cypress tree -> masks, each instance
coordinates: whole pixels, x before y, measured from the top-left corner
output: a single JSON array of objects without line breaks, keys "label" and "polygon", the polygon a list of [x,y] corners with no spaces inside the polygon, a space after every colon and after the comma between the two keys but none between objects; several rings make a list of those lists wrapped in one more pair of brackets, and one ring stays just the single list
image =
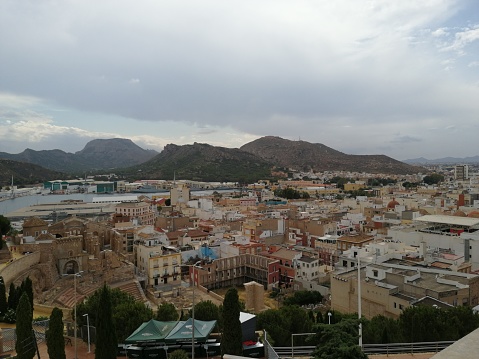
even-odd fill
[{"label": "cypress tree", "polygon": [[31,279],[28,277],[24,279],[24,280],[22,283],[22,291],[24,292],[28,295],[32,310],[32,312],[34,307],[33,302],[33,285]]},{"label": "cypress tree", "polygon": [[30,304],[28,296],[26,293],[23,293],[19,301],[16,312],[16,336],[17,336],[15,348],[17,355],[17,359],[33,359],[35,352],[35,339],[33,335],[32,324],[33,315]]},{"label": "cypress tree", "polygon": [[12,281],[9,288],[8,305],[8,307],[13,310],[16,311],[18,305],[19,297],[20,297],[19,293],[21,293],[21,292],[20,288],[17,289]]},{"label": "cypress tree", "polygon": [[240,306],[238,294],[236,288],[230,288],[226,294],[223,302],[222,315],[223,323],[229,323],[224,326],[221,345],[223,354],[242,355],[243,348],[242,345],[242,333],[240,319]]},{"label": "cypress tree", "polygon": [[98,316],[96,322],[96,342],[95,359],[116,359],[116,355],[118,342],[114,325],[112,311],[112,305],[110,289],[105,284],[100,291],[100,296],[98,304]]},{"label": "cypress tree", "polygon": [[48,354],[50,359],[66,359],[65,349],[65,345],[63,333],[63,328],[64,326],[62,318],[63,317],[63,313],[59,308],[55,307],[52,311],[49,323],[49,327],[46,333],[46,341]]},{"label": "cypress tree", "polygon": [[0,312],[3,316],[7,312],[8,306],[6,295],[6,290],[4,281],[3,277],[0,276]]}]

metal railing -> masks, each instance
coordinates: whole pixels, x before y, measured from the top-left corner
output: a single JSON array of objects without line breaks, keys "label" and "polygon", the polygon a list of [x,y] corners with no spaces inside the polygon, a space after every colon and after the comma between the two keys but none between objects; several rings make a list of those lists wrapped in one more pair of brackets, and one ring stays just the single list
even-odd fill
[{"label": "metal railing", "polygon": [[265,329],[264,332],[264,337],[263,335],[264,340],[263,345],[264,343],[265,354],[265,358],[268,359],[276,359],[281,358],[272,346],[267,339],[267,333]]},{"label": "metal railing", "polygon": [[440,341],[436,342],[425,342],[403,343],[374,344],[363,344],[363,352],[366,354],[392,354],[409,353],[413,354],[415,353],[434,352],[438,352],[446,348],[455,342],[453,341]]},{"label": "metal railing", "polygon": [[[403,343],[375,344],[363,344],[363,352],[368,355],[373,354],[396,354],[407,353],[411,354],[418,353],[436,353],[441,351],[455,342],[453,341],[441,341],[437,342],[425,342]],[[292,347],[272,347],[266,340],[264,340],[266,359],[290,358],[292,357],[293,349]],[[314,346],[294,346],[294,357],[312,357],[312,353],[317,348]],[[270,353],[274,355],[270,357]]]}]

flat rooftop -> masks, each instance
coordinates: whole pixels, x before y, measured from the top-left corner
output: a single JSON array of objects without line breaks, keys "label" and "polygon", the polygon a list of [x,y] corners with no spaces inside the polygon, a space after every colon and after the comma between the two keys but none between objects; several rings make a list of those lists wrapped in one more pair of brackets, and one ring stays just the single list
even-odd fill
[{"label": "flat rooftop", "polygon": [[46,218],[50,216],[55,212],[59,214],[74,215],[89,215],[93,216],[102,213],[115,213],[115,204],[107,203],[66,202],[60,202],[62,203],[48,204],[40,204],[22,208],[6,214],[5,217],[10,218],[24,218],[35,217]]},{"label": "flat rooftop", "polygon": [[459,226],[468,227],[479,226],[479,218],[459,217],[455,216],[439,215],[427,215],[416,218],[415,221],[429,223],[448,224],[446,225]]}]

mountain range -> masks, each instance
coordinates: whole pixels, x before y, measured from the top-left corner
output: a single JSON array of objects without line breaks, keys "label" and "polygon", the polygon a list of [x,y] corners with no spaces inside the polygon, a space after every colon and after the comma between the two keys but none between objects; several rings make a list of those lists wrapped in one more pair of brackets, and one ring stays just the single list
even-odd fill
[{"label": "mountain range", "polygon": [[472,156],[474,157],[457,158],[453,157],[449,157],[434,159],[430,160],[423,157],[414,159],[408,159],[403,161],[403,162],[414,165],[419,165],[450,164],[479,164],[479,156]]},{"label": "mountain range", "polygon": [[0,158],[0,187],[9,187],[13,179],[15,185],[23,184],[21,185],[37,184],[49,179],[59,179],[64,178],[65,175],[59,172],[50,170],[40,166],[30,163],[16,161]]},{"label": "mountain range", "polygon": [[384,155],[352,155],[346,154],[319,143],[311,143],[304,141],[294,141],[272,136],[266,136],[243,145],[240,149],[260,157],[266,161],[275,165],[293,169],[307,171],[311,169],[317,171],[345,171],[375,173],[396,174],[403,174],[423,172],[424,168],[414,167]]},{"label": "mountain range", "polygon": [[[28,149],[18,154],[0,153],[0,158],[30,163],[44,167],[52,171],[74,174],[79,174],[106,171],[113,172],[129,180],[155,178],[170,179],[174,178],[209,181],[242,181],[249,182],[264,178],[270,178],[273,170],[287,172],[291,169],[309,171],[343,171],[394,174],[405,174],[425,172],[424,168],[410,165],[383,155],[348,155],[319,143],[311,143],[304,141],[294,141],[272,136],[266,136],[248,143],[238,149],[227,148],[198,143],[190,145],[181,145],[169,144],[159,153],[141,148],[128,139],[99,139],[88,142],[83,150],[71,154],[60,150],[50,150],[36,151]],[[51,179],[51,176],[41,180]]]},{"label": "mountain range", "polygon": [[115,139],[98,139],[88,142],[82,150],[75,153],[68,153],[58,149],[36,151],[31,149],[27,149],[20,153],[16,154],[11,154],[0,151],[0,158],[23,162],[32,163],[54,171],[73,173],[82,173],[86,171],[104,170],[109,169],[133,166],[146,161],[158,154],[156,151],[143,149],[134,143],[129,139],[113,138]]}]

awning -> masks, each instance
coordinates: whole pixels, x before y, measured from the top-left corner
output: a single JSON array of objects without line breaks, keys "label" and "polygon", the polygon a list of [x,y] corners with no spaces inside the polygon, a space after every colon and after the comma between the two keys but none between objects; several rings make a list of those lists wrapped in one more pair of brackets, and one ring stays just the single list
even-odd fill
[{"label": "awning", "polygon": [[125,340],[125,344],[155,343],[164,342],[166,337],[177,325],[179,321],[169,321],[167,322],[157,321],[153,319],[149,321],[144,323],[139,327]]},{"label": "awning", "polygon": [[[174,343],[182,341],[192,340],[192,320],[191,318],[186,321],[181,321],[173,328],[165,339],[166,343]],[[216,320],[208,321],[194,320],[194,337],[195,341],[200,342],[205,342],[215,326],[217,321]]]}]

